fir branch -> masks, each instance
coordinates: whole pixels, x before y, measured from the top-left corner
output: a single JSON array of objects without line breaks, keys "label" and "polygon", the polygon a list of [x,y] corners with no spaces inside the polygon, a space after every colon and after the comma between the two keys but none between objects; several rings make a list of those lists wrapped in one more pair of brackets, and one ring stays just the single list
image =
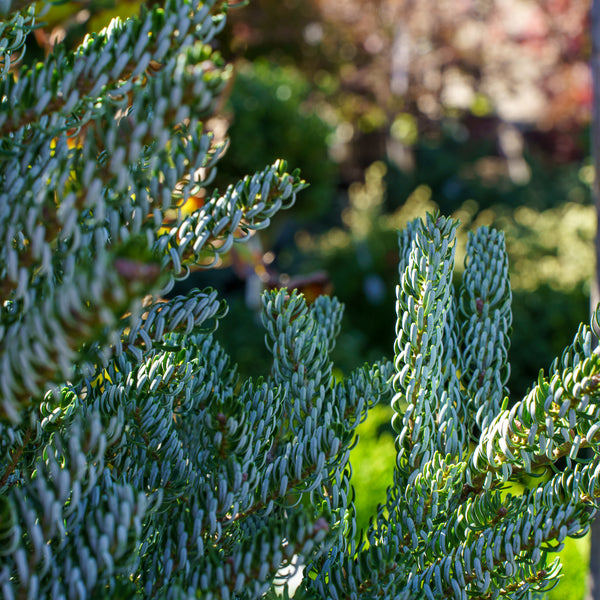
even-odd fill
[{"label": "fir branch", "polygon": [[15,470],[19,464],[22,455],[33,436],[33,429],[27,428],[18,446],[12,449],[9,462],[5,467],[0,480],[0,491],[4,491],[10,477],[14,474]]},{"label": "fir branch", "polygon": [[[136,80],[143,81],[146,70],[153,64],[164,65],[200,35],[207,43],[220,29],[225,2],[214,0],[167,0],[164,7],[156,7],[150,11],[143,10],[139,18],[125,20],[114,19],[108,27],[98,34],[87,36],[78,51],[67,53],[63,46],[58,46],[46,61],[22,72],[18,79],[4,78],[1,96],[11,107],[12,111],[0,111],[0,137],[14,136],[27,125],[40,123],[51,138],[75,126],[71,115],[75,114],[80,127],[99,113],[95,98],[105,98],[104,103],[123,103]],[[50,128],[45,120],[50,116]],[[130,52],[124,53],[123,48],[129,48]]]},{"label": "fir branch", "polygon": [[461,334],[464,346],[460,354],[461,379],[466,390],[467,408],[479,430],[483,430],[501,409],[502,402],[508,394],[506,383],[510,372],[507,361],[511,320],[511,293],[508,275],[508,260],[502,235],[485,227],[468,236],[465,263],[466,267],[461,287],[459,305],[462,319]]},{"label": "fir branch", "polygon": [[591,329],[582,326],[569,349],[565,351],[561,361],[554,361],[550,378],[540,374],[538,383],[523,400],[498,415],[482,433],[480,441],[472,455],[469,471],[472,480],[480,482],[492,470],[502,473],[502,480],[506,481],[515,468],[532,474],[539,465],[552,463],[564,456],[569,456],[570,460],[576,460],[580,449],[591,445],[599,429],[597,423],[600,415],[597,399],[600,393],[600,356],[591,350]]},{"label": "fir branch", "polygon": [[[89,275],[85,274],[60,286],[28,314],[8,327],[0,340],[0,363],[2,367],[2,377],[0,381],[2,396],[1,415],[18,423],[21,409],[37,397],[40,401],[45,391],[45,386],[58,383],[74,374],[73,365],[82,365],[92,357],[86,357],[85,345],[109,341],[120,314],[133,307],[133,303],[139,299],[139,282],[134,279],[124,280],[118,270],[126,265],[125,259],[114,259],[113,269],[108,269],[107,258],[99,258],[98,263]],[[159,270],[148,265],[143,271],[144,278],[158,280]]]},{"label": "fir branch", "polygon": [[[445,391],[444,380],[456,381],[451,354],[444,350],[446,324],[453,312],[451,286],[456,225],[441,217],[428,215],[427,222],[416,226],[409,261],[397,290],[397,314],[398,312],[394,386],[396,393],[391,403],[396,413],[393,424],[398,433],[397,446],[399,451],[397,462],[399,471],[408,483],[418,473],[419,467],[430,459],[435,451],[450,452],[461,458],[465,436],[464,427],[460,419],[460,399],[457,385]],[[403,412],[403,403],[408,405]]]}]

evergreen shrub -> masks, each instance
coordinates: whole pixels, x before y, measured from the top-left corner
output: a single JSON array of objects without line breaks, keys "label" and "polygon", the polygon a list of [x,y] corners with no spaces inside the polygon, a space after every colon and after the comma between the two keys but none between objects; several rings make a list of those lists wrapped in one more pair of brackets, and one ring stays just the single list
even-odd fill
[{"label": "evergreen shrub", "polygon": [[[452,284],[456,222],[437,215],[411,222],[401,235],[395,360],[362,367],[336,382],[330,358],[343,310],[337,300],[321,296],[310,306],[295,291],[279,290],[264,294],[262,319],[273,360],[270,373],[262,378],[241,378],[212,333],[227,309],[213,290],[195,290],[164,302],[162,296],[194,267],[212,268],[233,243],[266,226],[275,212],[290,205],[305,183],[279,162],[220,191],[211,189],[214,167],[223,150],[204,126],[230,73],[211,45],[225,21],[226,3],[215,0],[169,0],[87,38],[74,53],[58,46],[44,63],[14,71],[15,56],[36,17],[27,3],[4,1],[3,12],[0,223],[0,591],[3,598],[272,598],[285,580],[284,568],[295,564],[304,571],[295,598],[525,598],[556,583],[560,566],[551,557],[567,537],[585,534],[596,509],[600,461],[582,458],[584,448],[597,449],[599,433],[600,357],[592,348],[592,330],[582,325],[572,344],[523,399],[511,405],[507,398],[510,292],[503,235],[485,228],[470,236],[462,285],[455,295]],[[397,453],[392,485],[364,535],[357,536],[349,457],[358,425],[377,402],[392,402]],[[564,462],[551,479],[517,492],[510,483]]]}]

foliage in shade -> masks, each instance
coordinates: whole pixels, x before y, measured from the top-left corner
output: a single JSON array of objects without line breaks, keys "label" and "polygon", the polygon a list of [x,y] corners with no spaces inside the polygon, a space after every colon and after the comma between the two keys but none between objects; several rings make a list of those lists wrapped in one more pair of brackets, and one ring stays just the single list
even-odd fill
[{"label": "foliage in shade", "polygon": [[309,83],[298,70],[290,66],[283,68],[268,62],[258,60],[249,64],[240,62],[236,64],[235,78],[226,109],[232,111],[228,135],[232,144],[220,163],[217,180],[257,170],[277,156],[284,156],[289,163],[300,169],[304,177],[310,182],[310,186],[303,194],[303,202],[294,207],[295,216],[306,221],[307,217],[326,219],[331,210],[332,202],[336,195],[336,166],[329,156],[329,148],[333,127],[320,116],[324,112],[319,105],[309,104]]},{"label": "foliage in shade", "polygon": [[[438,214],[412,222],[401,235],[395,359],[360,368],[336,382],[331,357],[344,309],[336,299],[321,297],[310,305],[295,291],[270,291],[263,296],[262,321],[273,364],[268,377],[243,379],[212,334],[227,309],[212,289],[196,290],[164,302],[161,296],[195,267],[213,268],[232,244],[267,226],[275,211],[288,207],[305,184],[280,161],[220,191],[209,189],[222,150],[205,126],[229,73],[210,43],[223,26],[228,5],[214,0],[171,0],[124,22],[117,21],[70,53],[60,47],[42,64],[2,76],[0,227],[0,590],[3,598],[273,598],[283,568],[300,561],[304,575],[295,598],[525,598],[556,583],[560,565],[550,558],[567,537],[585,534],[596,509],[600,468],[599,458],[583,460],[582,450],[597,447],[600,434],[600,356],[592,350],[592,330],[582,325],[572,344],[523,399],[509,406],[506,387],[511,294],[502,234],[483,228],[469,238],[463,283],[456,295],[452,283],[457,223]],[[357,428],[375,403],[392,402],[397,455],[392,486],[365,533],[357,536],[349,457]],[[507,492],[508,483],[565,461],[566,469],[518,494]]]}]

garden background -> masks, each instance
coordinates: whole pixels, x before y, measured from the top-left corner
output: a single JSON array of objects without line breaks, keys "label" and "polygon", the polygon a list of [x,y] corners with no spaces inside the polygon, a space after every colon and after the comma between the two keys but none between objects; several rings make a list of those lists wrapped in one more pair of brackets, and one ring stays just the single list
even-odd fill
[{"label": "garden background", "polygon": [[[321,293],[334,293],[347,307],[335,355],[339,378],[361,363],[393,354],[395,288],[397,281],[397,227],[435,207],[461,219],[457,265],[469,230],[484,224],[504,229],[510,258],[513,307],[511,398],[521,398],[536,378],[538,365],[547,365],[569,343],[579,323],[588,319],[590,284],[594,269],[595,212],[591,202],[592,167],[589,138],[591,99],[589,2],[581,0],[257,0],[232,12],[220,52],[235,63],[235,75],[220,109],[209,125],[217,135],[232,139],[231,149],[220,163],[216,177],[221,186],[282,156],[311,183],[292,210],[277,216],[269,229],[244,247],[233,249],[216,274],[195,273],[185,285],[214,285],[227,297],[231,311],[216,334],[246,375],[265,373],[269,361],[258,320],[261,290],[284,285],[300,288],[310,299]],[[389,406],[376,408],[361,429],[361,440],[352,455],[359,517],[371,514],[390,483],[394,453]],[[87,31],[97,30],[115,16],[125,17],[139,11],[138,1],[95,0],[55,6],[28,46],[25,61],[39,59],[56,43],[78,44]],[[549,598],[583,599],[589,549],[586,539],[566,541],[564,579]]]}]

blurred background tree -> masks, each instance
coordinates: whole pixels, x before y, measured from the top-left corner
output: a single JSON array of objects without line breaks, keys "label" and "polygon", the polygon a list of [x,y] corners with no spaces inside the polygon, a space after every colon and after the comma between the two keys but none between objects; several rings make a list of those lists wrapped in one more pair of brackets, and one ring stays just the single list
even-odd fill
[{"label": "blurred background tree", "polygon": [[[588,310],[589,285],[593,272],[594,217],[590,197],[593,169],[589,155],[589,128],[591,104],[589,1],[532,1],[334,0],[257,0],[235,15],[228,50],[244,64],[258,59],[301,72],[308,85],[304,104],[333,129],[328,138],[329,156],[337,165],[337,195],[330,197],[331,212],[316,223],[289,223],[284,238],[279,240],[271,266],[294,275],[324,269],[333,283],[333,290],[347,305],[347,342],[343,358],[353,365],[373,353],[389,353],[394,333],[386,326],[392,312],[395,265],[395,227],[405,221],[399,216],[409,196],[424,210],[426,202],[434,201],[446,214],[460,213],[466,225],[494,224],[508,230],[515,301],[512,390],[523,393],[536,375],[532,365],[548,363]],[[235,122],[244,120],[243,111],[235,110]]]},{"label": "blurred background tree", "polygon": [[[461,240],[467,229],[486,224],[505,229],[514,291],[510,390],[519,398],[536,378],[539,364],[549,365],[556,352],[569,342],[578,323],[587,320],[594,261],[595,212],[590,197],[594,171],[589,148],[591,104],[589,0],[253,0],[244,9],[233,11],[221,51],[237,64],[224,118],[209,123],[217,135],[233,139],[231,149],[215,175],[221,185],[282,155],[311,183],[293,210],[281,217],[254,245],[232,252],[209,282],[226,294],[232,311],[218,335],[246,375],[262,371],[268,359],[260,335],[239,339],[240,323],[252,323],[262,289],[279,285],[298,286],[310,297],[332,291],[346,306],[345,322],[334,360],[346,372],[361,362],[392,353],[395,288],[397,277],[396,227],[436,206],[462,219]],[[25,60],[34,60],[58,42],[73,44],[89,30],[138,10],[138,0],[90,0],[54,7],[29,45]],[[380,418],[369,419],[353,461],[374,455],[394,455],[386,408],[382,406]],[[566,582],[551,597],[582,600],[587,547],[584,542],[568,546]],[[359,510],[384,498],[387,481],[375,478],[356,487],[372,490],[371,496],[359,495]],[[204,285],[205,274],[197,272],[194,284]]]}]

